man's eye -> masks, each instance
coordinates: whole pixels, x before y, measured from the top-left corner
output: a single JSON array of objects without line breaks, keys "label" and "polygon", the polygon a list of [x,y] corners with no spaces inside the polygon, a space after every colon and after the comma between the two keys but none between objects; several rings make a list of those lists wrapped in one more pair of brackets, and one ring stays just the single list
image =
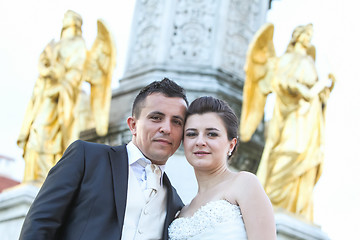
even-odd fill
[{"label": "man's eye", "polygon": [[151,116],[150,118],[153,120],[161,120],[161,117],[157,116]]},{"label": "man's eye", "polygon": [[182,126],[183,124],[184,123],[180,120],[174,120],[173,122],[177,125]]}]

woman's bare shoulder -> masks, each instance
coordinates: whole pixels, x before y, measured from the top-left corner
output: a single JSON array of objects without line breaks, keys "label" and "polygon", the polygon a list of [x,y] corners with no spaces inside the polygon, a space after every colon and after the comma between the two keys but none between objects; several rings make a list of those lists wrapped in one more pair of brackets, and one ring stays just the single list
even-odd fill
[{"label": "woman's bare shoulder", "polygon": [[264,190],[257,176],[254,174],[250,172],[245,171],[241,171],[235,174],[235,176],[234,181],[232,185],[232,193],[236,195],[236,199],[241,199],[250,197],[256,195],[260,194],[264,194]]}]

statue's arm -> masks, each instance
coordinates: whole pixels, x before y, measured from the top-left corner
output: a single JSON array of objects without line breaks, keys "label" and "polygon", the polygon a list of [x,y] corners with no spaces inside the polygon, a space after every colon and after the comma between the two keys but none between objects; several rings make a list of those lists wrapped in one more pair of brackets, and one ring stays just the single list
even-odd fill
[{"label": "statue's arm", "polygon": [[327,86],[327,82],[325,81],[319,81],[310,88],[309,88],[305,85],[300,83],[296,83],[296,88],[306,101],[309,101],[320,94]]},{"label": "statue's arm", "polygon": [[302,59],[293,74],[293,79],[288,81],[289,92],[295,94],[299,94],[307,101],[309,101],[320,94],[320,92],[324,90],[327,87],[328,83],[327,81],[319,80],[318,81],[318,77],[314,62],[308,55],[307,57]]}]

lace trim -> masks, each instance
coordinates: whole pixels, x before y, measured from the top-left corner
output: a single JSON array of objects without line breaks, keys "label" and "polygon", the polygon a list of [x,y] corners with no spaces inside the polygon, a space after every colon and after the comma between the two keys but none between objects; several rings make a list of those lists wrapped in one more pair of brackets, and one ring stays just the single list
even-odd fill
[{"label": "lace trim", "polygon": [[193,216],[189,217],[183,217],[175,219],[172,223],[169,228],[169,236],[171,240],[177,240],[186,239],[190,237],[195,236],[202,233],[206,230],[213,229],[220,223],[229,222],[235,221],[240,219],[242,222],[242,217],[240,207],[229,202],[225,200],[217,200],[209,202],[202,206],[195,212]]}]

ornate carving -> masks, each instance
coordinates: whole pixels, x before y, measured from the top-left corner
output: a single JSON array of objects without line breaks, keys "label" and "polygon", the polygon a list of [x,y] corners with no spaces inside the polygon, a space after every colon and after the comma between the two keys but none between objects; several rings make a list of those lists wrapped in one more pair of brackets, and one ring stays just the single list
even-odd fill
[{"label": "ornate carving", "polygon": [[135,20],[137,25],[134,29],[136,29],[134,40],[134,44],[132,48],[132,52],[130,57],[129,62],[128,70],[133,70],[155,62],[157,50],[159,46],[160,39],[161,33],[161,23],[160,19],[163,11],[164,4],[159,0],[143,0],[138,2],[137,13],[136,12],[137,19]]},{"label": "ornate carving", "polygon": [[222,53],[222,63],[221,67],[226,70],[238,75],[244,77],[243,67],[245,63],[247,47],[253,35],[259,26],[257,26],[259,21],[257,21],[259,13],[259,0],[231,0],[228,7],[228,14],[226,27],[226,35],[224,40],[224,44]]},{"label": "ornate carving", "polygon": [[171,40],[170,54],[169,58],[174,61],[187,62],[210,62],[212,42],[214,38],[214,33],[213,28],[216,24],[216,8],[220,1],[212,0],[199,0],[195,1],[191,0],[179,0],[177,2],[174,20],[173,33]]}]

